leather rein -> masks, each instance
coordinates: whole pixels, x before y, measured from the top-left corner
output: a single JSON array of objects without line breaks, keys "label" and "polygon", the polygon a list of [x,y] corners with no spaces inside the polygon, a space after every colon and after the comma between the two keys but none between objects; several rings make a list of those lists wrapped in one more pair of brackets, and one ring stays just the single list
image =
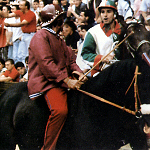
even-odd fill
[{"label": "leather rein", "polygon": [[135,111],[125,108],[125,106],[121,106],[119,105],[104,99],[105,98],[102,98],[98,96],[93,94],[80,89],[76,89],[79,91],[89,96],[98,100],[102,102],[104,102],[108,104],[118,108],[131,114],[136,116],[138,118],[142,117],[138,115],[140,114],[141,116],[140,110],[138,108],[138,99],[140,104],[141,104],[141,102],[139,96],[137,81],[137,75],[138,75],[142,74],[138,72],[138,67],[137,65],[135,71],[134,76],[130,85],[125,94],[127,94],[127,92],[128,92],[130,88],[134,81],[134,90],[135,106]]}]

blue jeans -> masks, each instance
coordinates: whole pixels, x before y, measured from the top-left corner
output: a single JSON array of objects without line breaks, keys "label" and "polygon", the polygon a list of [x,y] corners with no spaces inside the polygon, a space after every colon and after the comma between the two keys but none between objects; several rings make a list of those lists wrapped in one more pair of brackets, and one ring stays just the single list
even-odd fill
[{"label": "blue jeans", "polygon": [[35,33],[33,32],[29,33],[23,33],[22,37],[22,41],[26,42],[25,43],[26,48],[27,52],[26,50],[27,53],[26,53],[28,57],[29,52],[28,54],[28,50],[30,43],[30,42]]},{"label": "blue jeans", "polygon": [[9,59],[13,59],[13,46],[11,45],[12,46],[8,46],[8,57]]},{"label": "blue jeans", "polygon": [[23,62],[25,65],[25,58],[29,55],[29,51],[28,50],[30,42],[35,33],[23,33],[22,37],[21,42],[18,49],[18,55],[19,61]]}]

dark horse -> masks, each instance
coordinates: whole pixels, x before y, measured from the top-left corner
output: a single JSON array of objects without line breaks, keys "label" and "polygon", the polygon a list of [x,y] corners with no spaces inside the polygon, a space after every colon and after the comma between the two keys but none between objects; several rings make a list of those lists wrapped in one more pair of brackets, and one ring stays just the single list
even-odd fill
[{"label": "dark horse", "polygon": [[[131,147],[136,150],[147,149],[146,134],[142,131],[146,123],[150,127],[150,114],[140,114],[140,118],[137,119],[135,115],[126,112],[111,105],[104,103],[86,95],[76,90],[70,90],[68,93],[68,108],[69,110],[67,119],[63,129],[58,140],[57,149],[64,150],[86,150],[117,149],[127,143],[130,143]],[[140,73],[137,78],[138,91],[141,102],[141,104],[150,104],[150,69],[148,63],[142,59],[142,53],[145,52],[149,55],[150,49],[150,45],[144,34],[146,31],[143,25],[135,24],[129,26],[126,32],[127,36],[133,29],[134,33],[126,42],[127,47],[133,51],[134,59],[128,59],[117,62],[105,69],[97,76],[88,80],[81,88],[81,89],[102,97],[109,101],[132,110],[136,109],[135,108],[134,88],[133,83],[125,96],[125,93],[133,78],[136,64],[139,68]],[[33,102],[28,98],[27,83],[18,83],[11,87],[1,95],[0,100],[0,149],[7,149],[14,150],[17,143],[21,149],[30,150],[39,149],[42,147],[43,143],[45,129],[48,117],[50,113],[43,97],[42,96]],[[138,103],[138,108],[140,111],[140,103]]]}]

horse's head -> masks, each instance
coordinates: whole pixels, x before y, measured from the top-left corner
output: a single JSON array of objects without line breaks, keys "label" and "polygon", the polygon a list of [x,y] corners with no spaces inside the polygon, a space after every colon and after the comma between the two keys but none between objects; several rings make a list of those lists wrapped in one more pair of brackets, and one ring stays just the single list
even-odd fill
[{"label": "horse's head", "polygon": [[127,48],[134,56],[138,54],[138,55],[142,56],[143,53],[146,53],[150,58],[150,41],[149,36],[150,34],[142,24],[138,23],[132,23],[128,24],[128,25],[126,29],[126,32],[124,36],[126,36],[130,34],[132,32],[134,33],[126,39],[128,40],[125,41]]}]

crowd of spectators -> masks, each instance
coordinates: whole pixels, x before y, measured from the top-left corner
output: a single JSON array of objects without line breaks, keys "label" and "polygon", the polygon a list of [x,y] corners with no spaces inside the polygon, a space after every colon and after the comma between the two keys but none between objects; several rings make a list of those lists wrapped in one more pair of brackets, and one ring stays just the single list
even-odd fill
[{"label": "crowd of spectators", "polygon": [[[88,30],[101,22],[101,18],[99,16],[98,5],[102,0],[93,1],[79,0],[19,0],[12,1],[6,0],[0,0],[0,5],[1,13],[0,18],[0,81],[3,81],[5,79],[1,79],[2,75],[6,77],[4,73],[9,68],[5,65],[9,62],[12,66],[10,70],[14,68],[19,72],[19,80],[9,79],[9,81],[28,81],[27,74],[28,68],[26,68],[26,59],[29,56],[28,49],[30,42],[35,33],[39,31],[41,27],[40,13],[46,4],[52,4],[59,5],[64,12],[65,12],[63,29],[60,33],[61,38],[66,42],[67,46],[69,46],[74,50],[77,57],[76,61],[78,65],[85,73],[87,71],[91,68],[85,64],[82,59],[81,53],[85,37]],[[141,22],[146,25],[147,30],[150,30],[149,19],[150,21],[150,0],[114,0],[117,5],[118,14],[123,16],[126,22],[129,18],[135,19]]]}]

